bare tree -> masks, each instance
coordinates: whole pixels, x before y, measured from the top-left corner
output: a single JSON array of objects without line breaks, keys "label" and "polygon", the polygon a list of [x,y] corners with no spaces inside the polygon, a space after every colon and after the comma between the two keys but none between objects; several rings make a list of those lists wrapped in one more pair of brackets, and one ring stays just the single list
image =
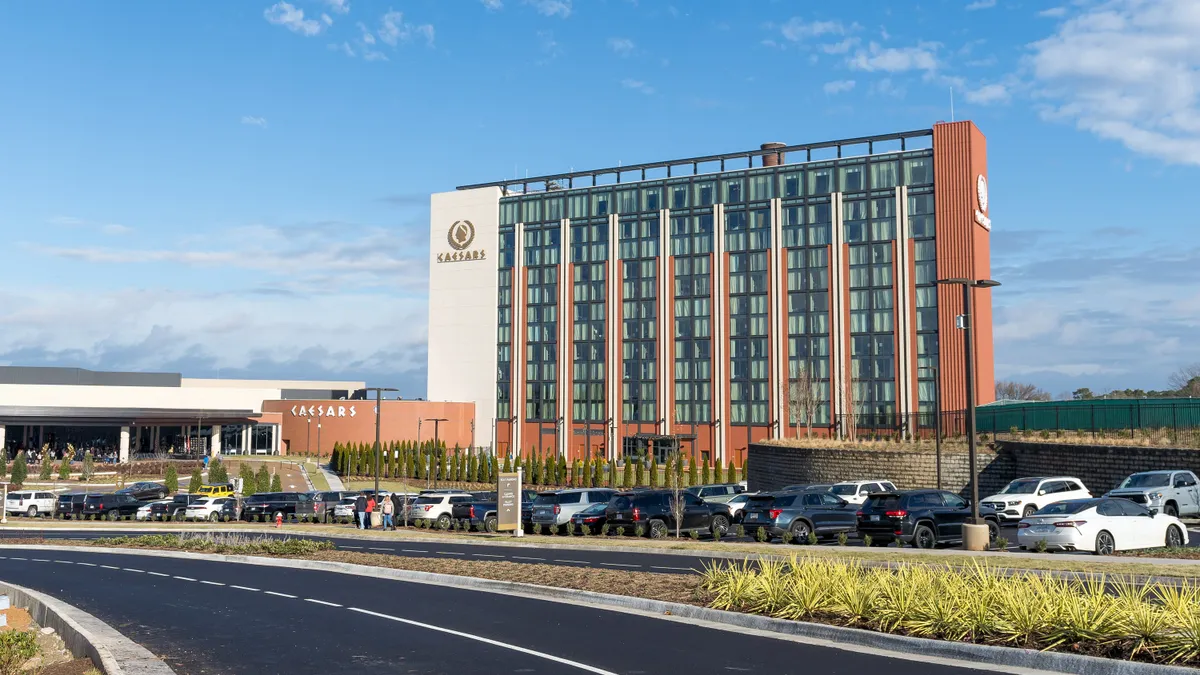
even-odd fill
[{"label": "bare tree", "polygon": [[1028,383],[1022,383],[1010,381],[997,381],[995,385],[995,393],[997,400],[1042,401],[1051,401],[1051,395],[1035,385]]},{"label": "bare tree", "polygon": [[853,441],[857,439],[857,428],[860,403],[860,398],[857,379],[852,372],[841,386],[840,397],[844,438]]},{"label": "bare tree", "polygon": [[1168,383],[1169,387],[1177,392],[1179,396],[1200,397],[1200,363],[1194,363],[1180,368],[1168,378]]},{"label": "bare tree", "polygon": [[671,491],[671,511],[674,519],[675,537],[680,538],[682,520],[685,508],[684,483],[682,468],[682,454],[676,449],[667,458],[666,476],[667,486]]},{"label": "bare tree", "polygon": [[818,390],[819,384],[810,376],[807,362],[799,362],[794,370],[789,386],[789,412],[791,418],[805,423],[807,436],[811,438],[813,420],[821,403]]}]

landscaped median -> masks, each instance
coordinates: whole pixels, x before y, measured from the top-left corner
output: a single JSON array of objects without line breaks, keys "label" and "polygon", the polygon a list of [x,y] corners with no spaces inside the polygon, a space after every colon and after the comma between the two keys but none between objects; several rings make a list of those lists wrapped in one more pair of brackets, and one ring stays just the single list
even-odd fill
[{"label": "landscaped median", "polygon": [[[332,542],[307,539],[277,539],[244,535],[194,534],[121,537],[91,542],[71,542],[79,546],[141,548],[302,559],[471,577],[620,595],[819,624],[942,641],[1042,650],[1149,663],[1200,666],[1200,583],[1188,579],[1172,585],[1136,583],[1123,577],[1071,580],[995,566],[976,560],[967,567],[903,562],[890,567],[868,566],[859,561],[795,554],[784,560],[714,562],[702,575],[668,574],[456,559],[422,558],[334,550]],[[22,540],[13,543],[45,545],[45,540]]]}]

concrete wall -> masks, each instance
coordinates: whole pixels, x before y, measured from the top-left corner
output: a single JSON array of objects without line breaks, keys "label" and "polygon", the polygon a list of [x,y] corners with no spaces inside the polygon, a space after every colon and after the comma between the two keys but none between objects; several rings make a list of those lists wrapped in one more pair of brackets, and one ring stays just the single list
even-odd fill
[{"label": "concrete wall", "polygon": [[24,385],[0,384],[0,407],[10,406],[32,408],[135,408],[199,410],[246,410],[260,412],[264,400],[279,399],[281,393],[278,388],[246,388],[108,386]]},{"label": "concrete wall", "polygon": [[[1189,469],[1200,474],[1200,450],[997,441],[994,447],[980,447],[978,455],[981,497],[992,494],[1014,479],[1027,476],[1065,475],[1080,478],[1093,494],[1098,495],[1114,488],[1128,475],[1141,471],[1164,469]],[[936,486],[936,458],[933,450],[850,450],[838,448],[801,448],[754,444],[750,448],[747,464],[747,478],[750,490],[769,490],[800,483],[821,483],[861,479],[888,479],[902,489],[931,488]],[[965,495],[968,491],[968,458],[966,452],[943,452],[943,488]]]}]

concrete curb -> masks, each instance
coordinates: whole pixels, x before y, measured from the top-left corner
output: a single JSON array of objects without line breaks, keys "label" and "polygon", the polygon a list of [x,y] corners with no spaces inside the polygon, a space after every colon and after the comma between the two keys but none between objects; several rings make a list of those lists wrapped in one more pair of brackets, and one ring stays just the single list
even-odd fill
[{"label": "concrete curb", "polygon": [[[449,587],[595,607],[737,632],[754,631],[765,636],[833,647],[850,651],[870,651],[897,657],[928,662],[934,660],[957,661],[961,667],[972,667],[964,664],[986,664],[986,669],[1013,672],[1041,671],[1082,675],[1196,675],[1197,669],[1099,658],[1061,653],[917,638],[859,629],[777,619],[763,616],[703,608],[692,605],[586,591],[548,587],[529,584],[326,561],[101,547],[86,547],[87,552],[210,561],[329,572]],[[4,549],[76,551],[81,547],[57,546],[0,545]]]},{"label": "concrete curb", "polygon": [[174,671],[149,651],[121,634],[113,628],[87,612],[42,593],[6,582],[0,582],[0,591],[8,594],[13,606],[25,607],[40,626],[52,628],[60,635],[70,652],[78,658],[87,656],[107,675],[174,675]]}]

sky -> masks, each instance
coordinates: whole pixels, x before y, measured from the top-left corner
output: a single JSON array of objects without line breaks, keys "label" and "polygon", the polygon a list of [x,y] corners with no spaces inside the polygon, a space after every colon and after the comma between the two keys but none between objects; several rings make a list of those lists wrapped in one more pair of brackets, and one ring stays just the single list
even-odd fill
[{"label": "sky", "polygon": [[346,378],[425,395],[429,194],[473,182],[749,149],[769,140],[795,144],[923,128],[947,119],[972,119],[988,138],[993,261],[997,377],[1034,383],[1057,395],[1076,389],[1164,388],[1170,372],[1200,357],[1200,217],[1193,205],[1200,165],[1200,4],[1192,0],[940,0],[846,3],[690,0],[216,0],[203,3],[46,1],[0,4],[0,164],[0,364],[178,371],[192,377]]}]

